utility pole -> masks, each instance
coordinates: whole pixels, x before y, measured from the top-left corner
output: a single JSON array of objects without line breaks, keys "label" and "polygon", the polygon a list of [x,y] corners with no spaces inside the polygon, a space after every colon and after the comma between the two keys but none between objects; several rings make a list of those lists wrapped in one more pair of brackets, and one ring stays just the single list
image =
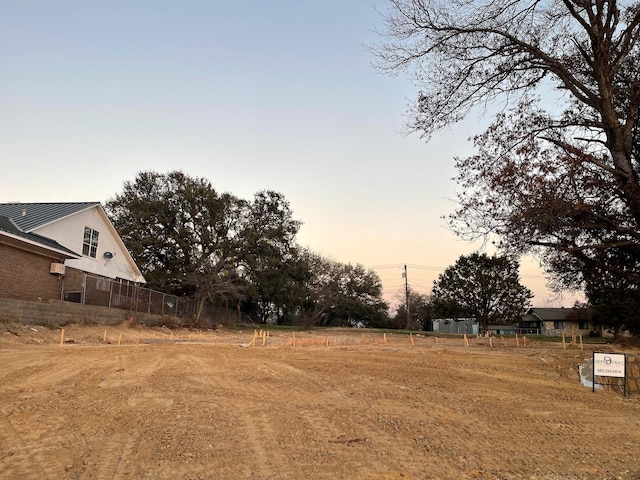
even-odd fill
[{"label": "utility pole", "polygon": [[405,263],[404,268],[403,276],[405,280],[405,298],[406,320],[406,329],[409,330],[411,329],[410,313],[409,308],[409,297],[408,280],[407,267]]}]

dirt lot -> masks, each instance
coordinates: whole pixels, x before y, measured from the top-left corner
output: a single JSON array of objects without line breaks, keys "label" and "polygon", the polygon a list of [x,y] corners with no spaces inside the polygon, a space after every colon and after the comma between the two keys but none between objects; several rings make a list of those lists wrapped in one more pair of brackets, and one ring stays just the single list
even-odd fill
[{"label": "dirt lot", "polygon": [[414,346],[406,336],[390,335],[384,344],[380,334],[367,336],[363,345],[361,332],[332,331],[297,334],[295,348],[291,332],[276,334],[250,348],[251,332],[175,332],[126,328],[105,330],[97,327],[67,327],[63,346],[60,330],[0,324],[0,479],[91,479],[583,479],[640,479],[640,398],[580,386],[576,366],[592,353],[542,343],[517,349],[513,341],[498,340],[492,350],[485,340],[473,339],[467,349],[461,341],[416,337]]}]

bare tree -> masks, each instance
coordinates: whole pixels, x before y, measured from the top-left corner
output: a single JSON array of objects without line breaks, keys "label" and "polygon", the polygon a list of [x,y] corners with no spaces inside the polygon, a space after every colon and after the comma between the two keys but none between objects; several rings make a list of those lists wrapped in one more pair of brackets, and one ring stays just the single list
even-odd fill
[{"label": "bare tree", "polygon": [[408,131],[421,133],[427,140],[434,131],[464,118],[473,108],[481,108],[496,100],[505,100],[507,108],[497,115],[487,131],[473,139],[479,153],[468,158],[456,159],[460,189],[458,209],[450,218],[453,229],[465,237],[496,235],[508,253],[537,252],[549,271],[561,286],[583,286],[603,273],[640,286],[640,206],[638,113],[640,104],[640,2],[605,0],[390,0],[391,10],[386,16],[385,40],[373,48],[379,69],[391,74],[410,72],[421,90],[409,113]]}]

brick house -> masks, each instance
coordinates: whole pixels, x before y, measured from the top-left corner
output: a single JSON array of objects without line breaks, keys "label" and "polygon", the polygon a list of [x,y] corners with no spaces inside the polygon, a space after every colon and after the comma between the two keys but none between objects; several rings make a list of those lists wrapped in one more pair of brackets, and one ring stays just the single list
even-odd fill
[{"label": "brick house", "polygon": [[593,331],[597,329],[590,320],[589,315],[589,309],[585,308],[529,308],[526,313],[521,319],[520,330],[526,333],[536,333],[547,336],[560,336],[563,334],[588,335]]},{"label": "brick house", "polygon": [[46,301],[63,298],[63,292],[79,288],[85,274],[135,284],[144,283],[144,278],[99,202],[80,202],[76,203],[0,203],[0,296],[30,300]]},{"label": "brick house", "polygon": [[58,274],[52,273],[52,266],[57,272],[67,259],[78,259],[79,255],[48,238],[33,234],[26,233],[19,229],[11,219],[5,216],[0,216],[0,296],[5,297],[38,300],[60,298],[62,290],[62,277]]}]

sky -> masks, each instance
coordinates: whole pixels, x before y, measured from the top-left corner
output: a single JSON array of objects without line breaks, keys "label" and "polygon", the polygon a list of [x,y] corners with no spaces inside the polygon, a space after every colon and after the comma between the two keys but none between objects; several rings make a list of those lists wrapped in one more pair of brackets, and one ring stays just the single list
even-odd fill
[{"label": "sky", "polygon": [[[453,158],[474,153],[469,137],[483,131],[489,120],[474,115],[425,141],[417,135],[402,135],[408,105],[419,90],[409,77],[380,75],[372,66],[373,57],[365,45],[380,41],[386,1],[359,0],[310,2],[295,0],[111,0],[0,1],[0,202],[40,202],[105,201],[121,192],[125,181],[133,180],[139,171],[182,171],[191,176],[208,178],[216,190],[250,200],[257,191],[268,189],[284,194],[301,226],[298,242],[327,257],[345,263],[359,263],[378,272],[383,283],[385,298],[394,304],[404,291],[403,269],[407,264],[408,284],[415,291],[428,294],[436,278],[461,255],[477,251],[482,245],[463,242],[448,230],[442,217],[454,211],[456,190]],[[524,258],[521,267],[521,281],[535,293],[534,307],[570,307],[577,297],[567,292],[559,296],[546,288],[546,281],[534,259]]]}]

